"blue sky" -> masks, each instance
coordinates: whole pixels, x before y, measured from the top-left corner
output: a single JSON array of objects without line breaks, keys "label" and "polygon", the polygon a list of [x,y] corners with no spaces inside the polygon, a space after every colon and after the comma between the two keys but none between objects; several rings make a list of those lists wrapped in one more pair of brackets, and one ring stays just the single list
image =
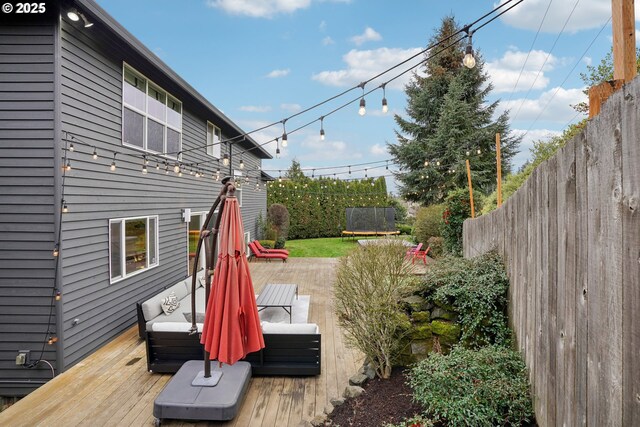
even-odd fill
[{"label": "blue sky", "polygon": [[[453,0],[448,2],[431,0],[172,0],[96,0],[102,7],[246,132],[280,120],[356,85],[425,48],[444,16],[453,15],[460,24],[470,23],[504,1]],[[610,23],[604,26],[611,15],[611,0],[552,0],[540,33],[530,49],[550,0],[526,0],[473,35],[474,48],[482,53],[494,88],[488,100],[501,99],[500,110],[511,109],[511,128],[526,135],[515,162],[518,167],[528,158],[531,142],[562,130],[571,122],[582,118],[569,106],[585,99],[579,73],[585,71],[587,64],[599,62],[610,49],[612,40]],[[273,175],[288,168],[295,157],[304,168],[343,166],[389,159],[385,143],[395,141],[393,113],[404,115],[406,98],[402,88],[409,77],[409,73],[386,88],[390,111],[385,116],[380,112],[381,90],[367,95],[367,115],[360,117],[356,103],[324,119],[326,140],[319,140],[319,122],[289,136],[289,143],[279,159],[264,161],[263,168]],[[318,118],[362,92],[358,89],[337,101],[286,122],[289,130]],[[252,135],[260,143],[282,134],[282,126],[276,126]],[[368,177],[385,174],[384,163],[368,169]],[[380,85],[374,82],[364,88],[368,90]],[[275,142],[267,148],[275,154]],[[345,172],[344,168],[322,172]],[[392,180],[387,179],[390,189],[394,188]],[[636,24],[640,13],[636,4]],[[364,176],[363,171],[350,176]]]}]

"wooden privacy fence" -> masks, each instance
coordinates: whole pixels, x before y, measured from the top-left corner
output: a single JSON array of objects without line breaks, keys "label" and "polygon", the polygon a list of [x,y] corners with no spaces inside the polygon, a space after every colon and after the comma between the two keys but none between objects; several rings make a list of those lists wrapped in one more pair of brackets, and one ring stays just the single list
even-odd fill
[{"label": "wooden privacy fence", "polygon": [[520,350],[530,371],[537,421],[542,426],[640,426],[640,80],[636,79],[609,98],[600,115],[591,121],[585,130],[534,171],[525,184],[496,211],[473,220],[466,220],[464,226],[464,255],[470,257],[495,249],[503,256],[511,284],[509,294],[509,318]]}]

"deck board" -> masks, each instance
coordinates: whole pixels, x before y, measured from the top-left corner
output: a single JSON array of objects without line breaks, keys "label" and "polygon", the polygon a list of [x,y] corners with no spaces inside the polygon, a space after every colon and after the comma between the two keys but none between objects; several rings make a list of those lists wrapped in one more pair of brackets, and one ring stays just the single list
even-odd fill
[{"label": "deck board", "polygon": [[[300,295],[311,295],[309,321],[319,324],[322,335],[322,374],[312,377],[253,377],[237,418],[228,422],[201,422],[166,420],[162,425],[187,427],[222,426],[236,427],[259,426],[296,426],[304,419],[308,420],[322,413],[330,398],[339,396],[348,382],[348,378],[357,370],[363,359],[359,352],[347,347],[332,308],[332,291],[338,259],[319,259],[291,258],[287,263],[250,262],[251,275],[257,292],[267,283],[298,283]],[[22,426],[49,425],[79,426],[152,426],[154,420],[152,412],[154,400],[172,376],[146,372],[146,358],[144,344],[137,336],[137,327],[131,328],[67,371],[21,400],[0,414],[0,425]]]}]

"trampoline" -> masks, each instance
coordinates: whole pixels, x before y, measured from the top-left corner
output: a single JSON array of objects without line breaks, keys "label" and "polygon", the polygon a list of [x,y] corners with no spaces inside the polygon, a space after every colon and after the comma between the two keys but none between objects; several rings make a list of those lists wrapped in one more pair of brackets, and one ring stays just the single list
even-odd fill
[{"label": "trampoline", "polygon": [[354,238],[357,236],[384,236],[401,234],[395,227],[395,209],[391,207],[362,207],[360,208],[346,208],[346,229],[342,231],[342,237],[346,236]]}]

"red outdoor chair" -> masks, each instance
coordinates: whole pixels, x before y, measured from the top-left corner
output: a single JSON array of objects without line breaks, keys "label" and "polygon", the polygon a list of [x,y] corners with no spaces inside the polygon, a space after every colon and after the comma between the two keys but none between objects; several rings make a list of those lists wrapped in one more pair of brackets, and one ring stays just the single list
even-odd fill
[{"label": "red outdoor chair", "polygon": [[258,240],[254,240],[253,242],[261,252],[266,253],[279,253],[284,254],[288,256],[289,255],[289,251],[285,249],[268,249],[264,248]]},{"label": "red outdoor chair", "polygon": [[287,262],[288,255],[283,253],[270,253],[262,252],[254,242],[250,242],[249,247],[252,253],[249,258],[249,262],[253,259],[266,259],[270,261],[273,259],[280,259],[284,262]]},{"label": "red outdoor chair", "polygon": [[426,250],[422,251],[416,251],[413,255],[412,260],[412,264],[414,264],[416,259],[422,259],[423,262],[426,266],[426,258],[430,250],[430,246],[428,246]]},{"label": "red outdoor chair", "polygon": [[420,250],[422,246],[422,243],[417,244],[419,245],[414,246],[408,250],[407,250],[406,254],[406,258],[413,258],[414,254]]}]

